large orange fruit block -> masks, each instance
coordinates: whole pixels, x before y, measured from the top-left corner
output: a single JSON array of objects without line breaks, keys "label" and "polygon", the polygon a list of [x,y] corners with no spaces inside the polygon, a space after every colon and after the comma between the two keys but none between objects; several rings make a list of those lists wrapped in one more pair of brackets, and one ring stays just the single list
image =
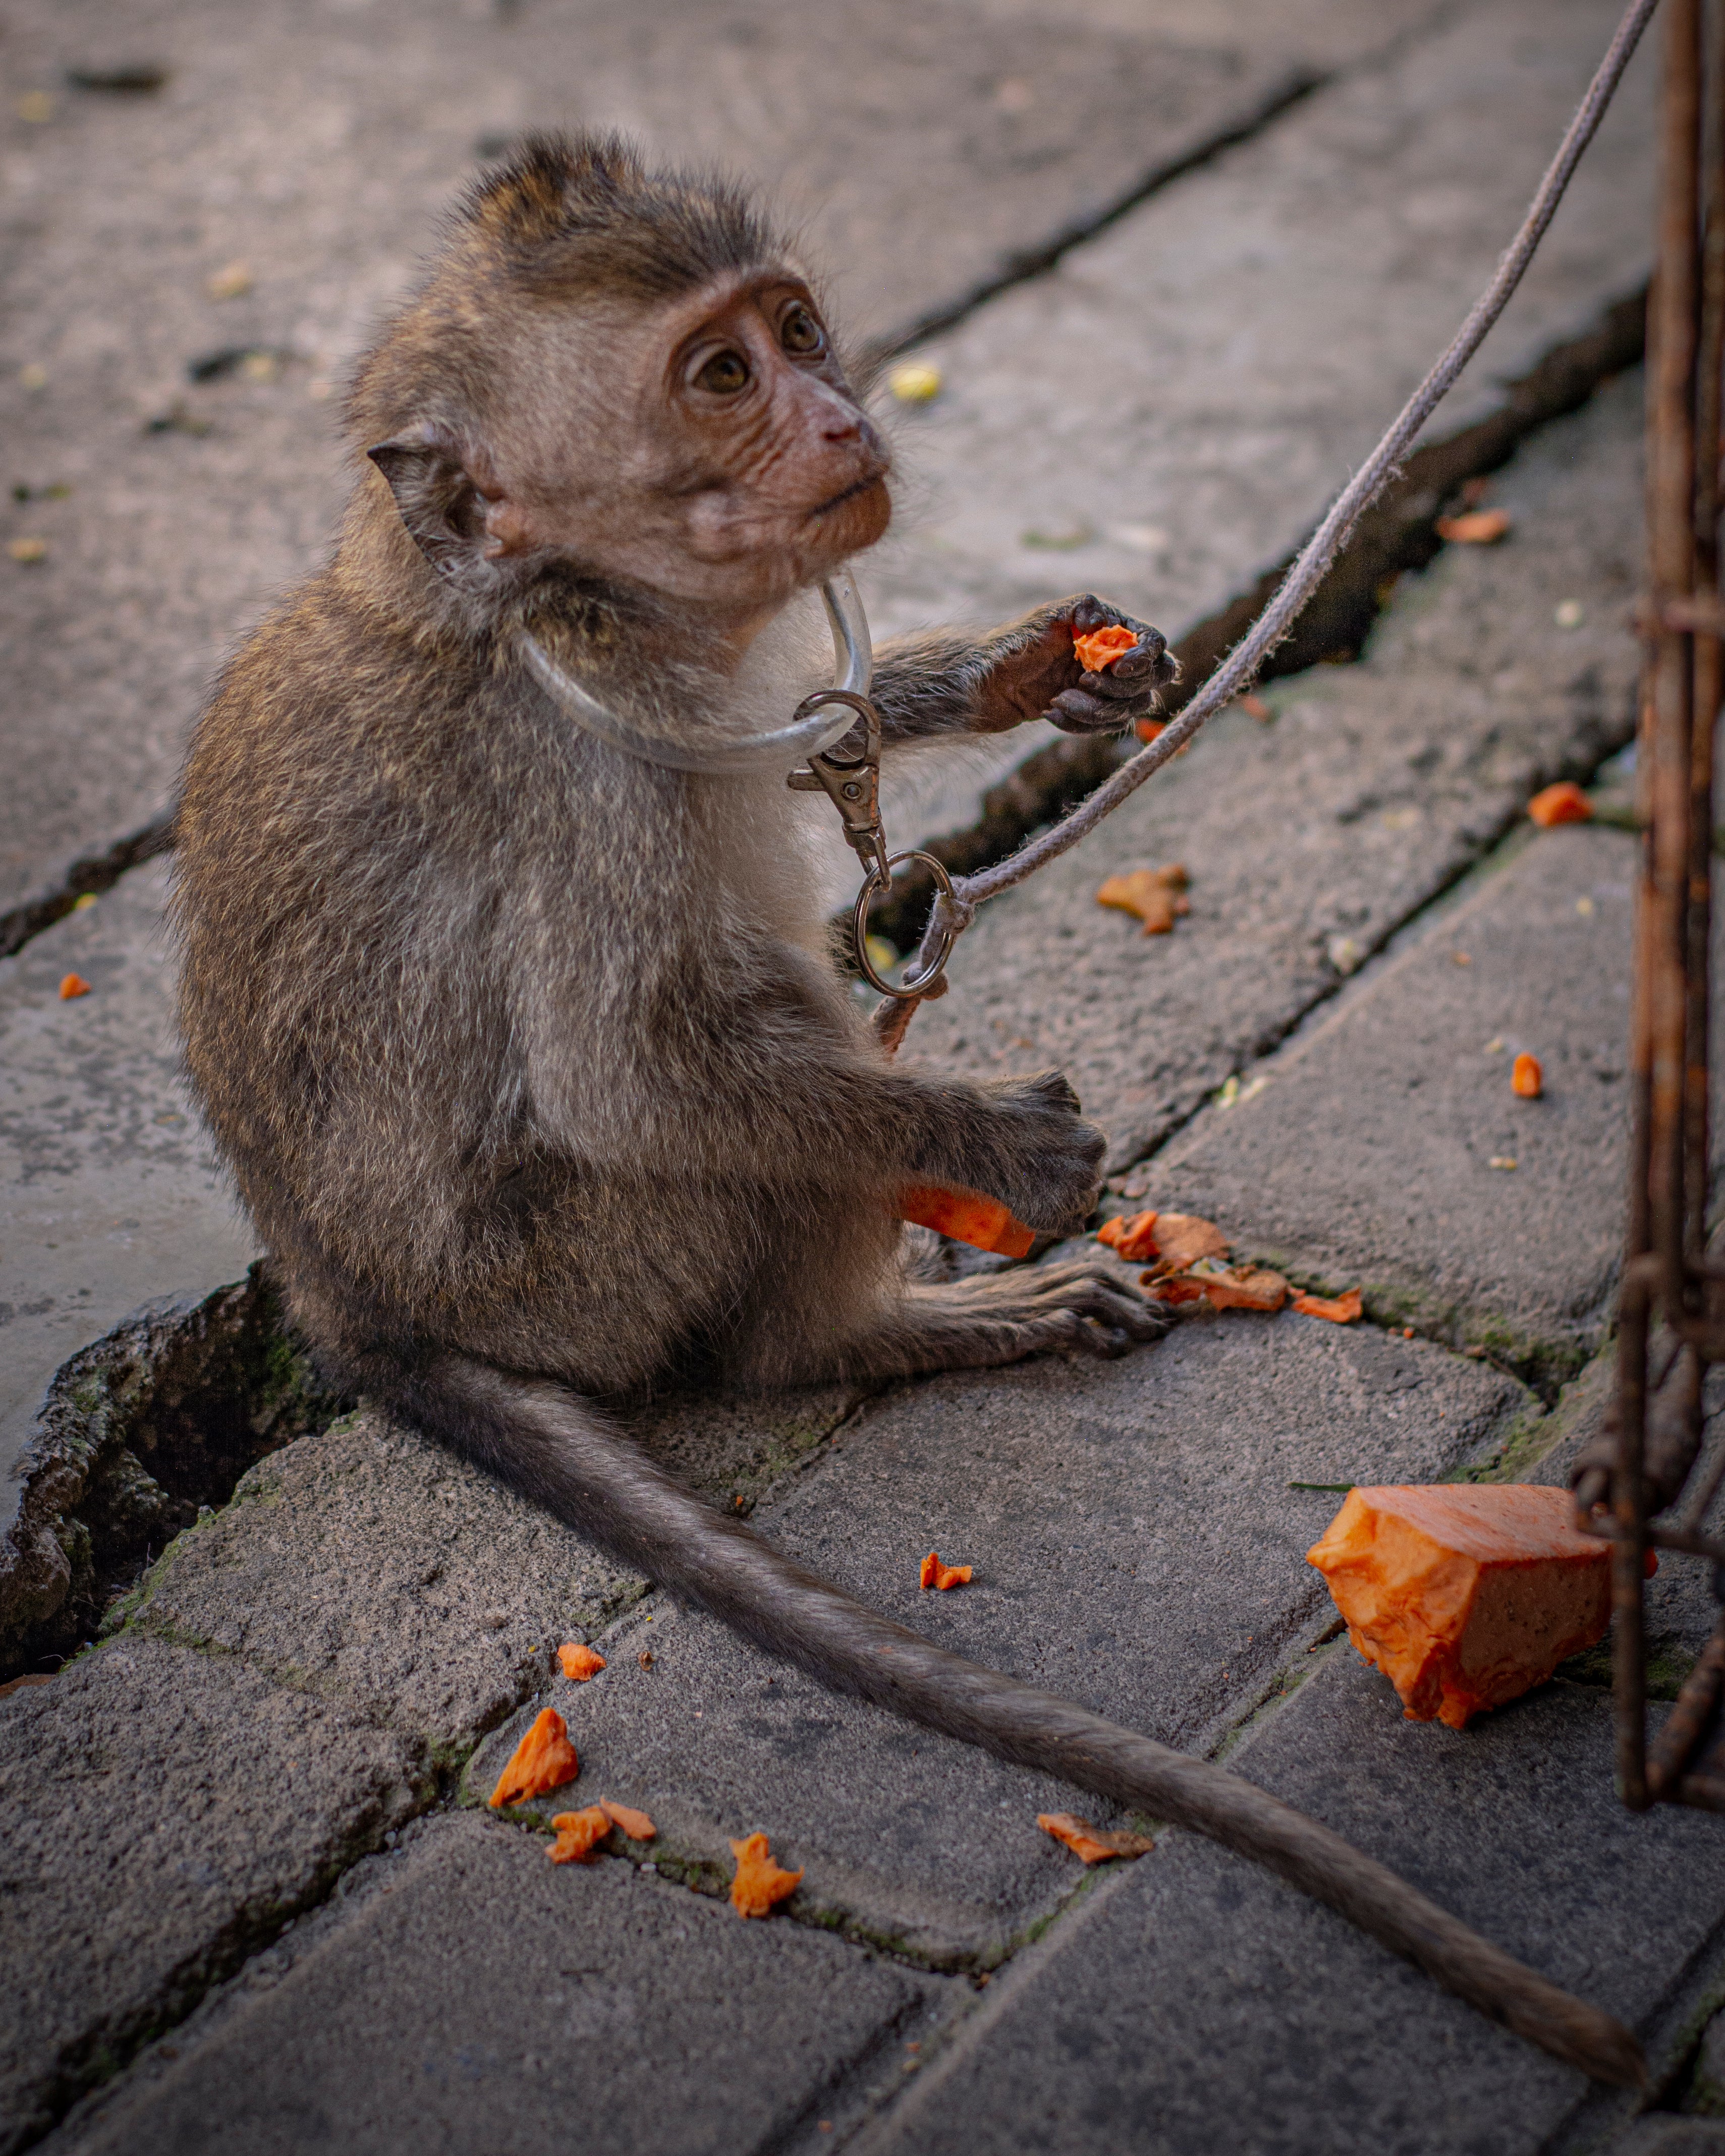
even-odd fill
[{"label": "large orange fruit block", "polygon": [[1474,1712],[1504,1703],[1547,1680],[1566,1657],[1598,1642],[1609,1626],[1609,1545],[1574,1529],[1568,1491],[1530,1485],[1356,1486],[1307,1558],[1323,1574],[1355,1648],[1394,1683],[1409,1717],[1462,1728]]}]

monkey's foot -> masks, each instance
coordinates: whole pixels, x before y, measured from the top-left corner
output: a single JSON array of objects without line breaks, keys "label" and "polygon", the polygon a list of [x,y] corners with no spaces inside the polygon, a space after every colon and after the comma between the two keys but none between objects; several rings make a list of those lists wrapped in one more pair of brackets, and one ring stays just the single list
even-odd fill
[{"label": "monkey's foot", "polygon": [[1111,1356],[1161,1337],[1170,1327],[1170,1316],[1099,1260],[1079,1260],[938,1286],[911,1288],[897,1320],[923,1369],[989,1367],[1059,1349]]}]

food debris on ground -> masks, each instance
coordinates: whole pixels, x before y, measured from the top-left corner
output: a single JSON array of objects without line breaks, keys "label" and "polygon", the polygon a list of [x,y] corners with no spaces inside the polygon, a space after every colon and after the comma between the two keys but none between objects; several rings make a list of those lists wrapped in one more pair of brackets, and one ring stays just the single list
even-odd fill
[{"label": "food debris on ground", "polygon": [[554,1815],[551,1824],[557,1831],[557,1839],[547,1853],[552,1864],[592,1861],[598,1845],[610,1833],[614,1823],[601,1805],[595,1804],[578,1811]]},{"label": "food debris on ground", "polygon": [[1167,721],[1147,717],[1137,720],[1134,727],[1135,735],[1142,742],[1147,743],[1155,741],[1164,730]]},{"label": "food debris on ground", "polygon": [[249,265],[243,260],[234,260],[208,277],[205,288],[207,295],[211,300],[222,300],[244,296],[251,291],[254,280]]},{"label": "food debris on ground", "polygon": [[768,1835],[758,1832],[730,1844],[737,1867],[730,1891],[731,1903],[742,1917],[765,1918],[777,1904],[793,1892],[803,1876],[803,1871],[785,1871],[772,1860]]},{"label": "food debris on ground", "polygon": [[1142,1263],[1158,1258],[1162,1254],[1154,1233],[1160,1214],[1153,1209],[1111,1219],[1097,1231],[1097,1240],[1128,1262]]},{"label": "food debris on ground", "polygon": [[546,1794],[577,1777],[579,1770],[578,1755],[568,1738],[565,1720],[555,1709],[547,1708],[540,1712],[508,1761],[488,1802],[491,1808],[516,1804]]},{"label": "food debris on ground", "polygon": [[1037,1815],[1038,1826],[1077,1856],[1088,1866],[1117,1858],[1134,1858],[1151,1851],[1155,1845],[1151,1838],[1124,1830],[1100,1830],[1086,1819],[1069,1812]]},{"label": "food debris on ground", "polygon": [[891,395],[901,403],[918,404],[932,402],[944,385],[941,368],[930,362],[906,362],[891,369],[886,381]]},{"label": "food debris on ground", "polygon": [[1163,1212],[1156,1216],[1155,1237],[1159,1257],[1180,1268],[1204,1259],[1226,1260],[1229,1245],[1218,1225],[1200,1217]]},{"label": "food debris on ground", "polygon": [[936,1552],[931,1551],[922,1562],[920,1570],[920,1588],[945,1592],[955,1587],[969,1584],[973,1576],[973,1567],[967,1565],[953,1567],[942,1563]]},{"label": "food debris on ground", "polygon": [[908,1186],[899,1195],[900,1218],[984,1250],[1015,1258],[1026,1256],[1034,1244],[1035,1231],[1018,1220],[1001,1202],[974,1192],[937,1186]]},{"label": "food debris on ground", "polygon": [[1289,1293],[1289,1285],[1285,1277],[1270,1269],[1245,1265],[1227,1265],[1205,1257],[1189,1265],[1180,1276],[1181,1285],[1196,1289],[1219,1310],[1238,1308],[1272,1313],[1281,1309]]},{"label": "food debris on ground", "polygon": [[1495,544],[1510,531],[1512,521],[1509,511],[1501,507],[1466,511],[1454,516],[1437,519],[1435,528],[1440,537],[1448,543],[1481,545]]},{"label": "food debris on ground", "polygon": [[1538,1058],[1529,1053],[1523,1052],[1516,1056],[1512,1068],[1511,1089],[1517,1097],[1537,1100],[1543,1094],[1543,1067]]},{"label": "food debris on ground", "polygon": [[1307,1558],[1323,1574],[1356,1650],[1393,1682],[1409,1720],[1437,1720],[1460,1730],[1475,1712],[1502,1704],[1548,1680],[1564,1659],[1599,1642],[1608,1629],[1610,1610],[1610,1544],[1575,1529],[1568,1490],[1533,1485],[1356,1486]]},{"label": "food debris on ground", "polygon": [[1531,820],[1539,828],[1549,828],[1569,823],[1592,820],[1593,806],[1579,786],[1573,781],[1561,781],[1546,788],[1530,799],[1527,811]]},{"label": "food debris on ground", "polygon": [[1098,1240],[1132,1263],[1154,1260],[1139,1279],[1158,1301],[1177,1306],[1207,1298],[1217,1310],[1239,1308],[1272,1314],[1281,1308],[1291,1291],[1286,1277],[1267,1267],[1228,1262],[1228,1243],[1217,1224],[1199,1217],[1164,1212],[1149,1211],[1109,1220],[1098,1232]]},{"label": "food debris on ground", "polygon": [[58,993],[60,999],[68,1000],[91,993],[91,984],[74,972],[65,975],[60,982]]},{"label": "food debris on ground", "polygon": [[1267,723],[1273,720],[1275,714],[1273,709],[1264,698],[1254,692],[1247,691],[1236,699],[1241,709],[1250,716],[1261,723]]},{"label": "food debris on ground", "polygon": [[1129,913],[1142,921],[1146,936],[1171,932],[1176,918],[1189,912],[1189,903],[1183,895],[1190,881],[1184,865],[1174,863],[1157,870],[1140,869],[1109,877],[1096,893],[1096,904]]},{"label": "food debris on ground", "polygon": [[1327,1298],[1304,1292],[1297,1293],[1292,1297],[1291,1307],[1296,1312],[1339,1324],[1351,1323],[1363,1316],[1363,1304],[1360,1291],[1355,1288],[1336,1298]]},{"label": "food debris on ground", "polygon": [[1137,634],[1122,624],[1106,624],[1093,631],[1073,637],[1073,653],[1083,670],[1098,673],[1137,645]]},{"label": "food debris on ground", "polygon": [[605,1659],[583,1643],[566,1641],[557,1649],[557,1659],[564,1677],[572,1681],[587,1681],[607,1666]]},{"label": "food debris on ground", "polygon": [[8,542],[7,552],[12,560],[23,565],[37,565],[46,559],[49,550],[47,539],[39,536],[26,536],[12,539]]},{"label": "food debris on ground", "polygon": [[602,1797],[598,1801],[598,1807],[615,1826],[631,1840],[645,1842],[656,1839],[656,1827],[649,1815],[640,1810]]},{"label": "food debris on ground", "polygon": [[1518,1168],[1518,1159],[1515,1157],[1495,1156],[1489,1158],[1488,1164],[1491,1169],[1505,1172],[1513,1172]]}]

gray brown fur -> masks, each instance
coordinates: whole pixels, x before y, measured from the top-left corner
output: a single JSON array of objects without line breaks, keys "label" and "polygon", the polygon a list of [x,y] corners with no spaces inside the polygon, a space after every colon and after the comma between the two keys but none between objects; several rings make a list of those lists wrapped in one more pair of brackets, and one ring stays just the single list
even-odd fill
[{"label": "gray brown fur", "polygon": [[[1624,2032],[1498,1958],[1353,1852],[1245,1784],[938,1651],[834,1593],[669,1482],[613,1430],[604,1409],[706,1374],[756,1385],[997,1364],[1055,1348],[1119,1352],[1163,1322],[1135,1292],[1091,1263],[929,1286],[906,1279],[896,1194],[909,1180],[987,1191],[1036,1229],[1074,1230],[1092,1208],[1104,1141],[1055,1073],[978,1085],[886,1058],[834,968],[803,818],[827,808],[772,780],[711,779],[634,760],[577,730],[527,675],[515,639],[522,628],[648,729],[674,733],[691,713],[778,726],[811,680],[775,643],[786,603],[886,528],[886,451],[849,392],[795,263],[733,194],[648,174],[616,143],[534,145],[470,195],[427,283],[361,366],[348,405],[357,481],[334,559],[264,623],[227,670],[196,730],[179,804],[176,904],[187,1069],[298,1319],[333,1371],[522,1488],[629,1561],[836,1686],[1110,1794],[1143,1802],[1263,1857],[1549,2047],[1621,2076]],[[1123,618],[1088,598],[1047,608],[981,639],[943,635],[886,649],[876,681],[890,744],[1003,728],[1044,711],[1070,727],[1117,726],[1148,706],[1169,665],[1153,631],[1106,677],[1081,673],[1073,629]]]}]

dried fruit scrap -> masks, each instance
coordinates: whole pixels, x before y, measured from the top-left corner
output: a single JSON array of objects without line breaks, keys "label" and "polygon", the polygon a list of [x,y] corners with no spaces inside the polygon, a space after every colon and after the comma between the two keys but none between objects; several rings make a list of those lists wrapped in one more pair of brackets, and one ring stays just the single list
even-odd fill
[{"label": "dried fruit scrap", "polygon": [[1511,529],[1511,514],[1502,507],[1471,510],[1454,516],[1438,519],[1435,526],[1439,536],[1447,542],[1478,545],[1493,544],[1502,540]]},{"label": "dried fruit scrap", "polygon": [[598,1809],[629,1839],[643,1842],[656,1839],[656,1827],[649,1815],[640,1810],[602,1797],[598,1801]]},{"label": "dried fruit scrap", "polygon": [[1229,1244],[1217,1224],[1200,1217],[1163,1212],[1157,1216],[1155,1234],[1160,1256],[1176,1268],[1184,1267],[1203,1259],[1226,1260]]},{"label": "dried fruit scrap", "polygon": [[1026,1256],[1034,1244],[1035,1231],[1016,1219],[1007,1207],[997,1200],[974,1192],[939,1186],[906,1186],[899,1195],[899,1217],[982,1250],[1015,1258]]},{"label": "dried fruit scrap", "polygon": [[1037,1815],[1037,1825],[1076,1855],[1088,1866],[1117,1858],[1135,1858],[1154,1848],[1153,1839],[1124,1830],[1100,1830],[1086,1819],[1068,1812]]},{"label": "dried fruit scrap", "polygon": [[1543,1094],[1543,1067],[1538,1058],[1526,1052],[1517,1055],[1514,1060],[1511,1076],[1512,1090],[1517,1097],[1538,1100]]},{"label": "dried fruit scrap", "polygon": [[488,1803],[491,1808],[516,1804],[547,1793],[576,1778],[579,1770],[576,1750],[569,1740],[564,1719],[555,1709],[546,1708],[536,1717],[506,1763]]},{"label": "dried fruit scrap", "polygon": [[557,1864],[592,1861],[598,1844],[608,1835],[614,1824],[604,1808],[597,1804],[578,1811],[553,1815],[552,1825],[557,1830],[557,1839],[547,1851],[551,1862]]},{"label": "dried fruit scrap", "polygon": [[59,999],[65,1000],[80,997],[91,992],[91,984],[75,973],[69,973],[62,978],[59,989]]},{"label": "dried fruit scrap", "polygon": [[1353,1322],[1363,1315],[1363,1304],[1359,1290],[1354,1289],[1337,1298],[1327,1298],[1304,1292],[1295,1294],[1291,1306],[1301,1314],[1341,1324]]},{"label": "dried fruit scrap", "polygon": [[1084,670],[1099,672],[1137,646],[1137,638],[1134,631],[1119,624],[1108,624],[1086,634],[1074,636],[1073,654]]},{"label": "dried fruit scrap", "polygon": [[1185,866],[1174,863],[1157,870],[1140,869],[1109,877],[1097,891],[1095,898],[1099,906],[1130,913],[1142,921],[1146,936],[1172,932],[1175,920],[1190,911],[1189,902],[1183,895],[1190,882]]},{"label": "dried fruit scrap", "polygon": [[607,1666],[605,1659],[586,1645],[577,1642],[565,1642],[557,1648],[557,1656],[563,1676],[572,1681],[587,1681]]},{"label": "dried fruit scrap", "polygon": [[1546,788],[1532,798],[1527,808],[1530,819],[1539,828],[1549,828],[1568,823],[1590,820],[1593,814],[1592,804],[1577,783],[1565,780]]},{"label": "dried fruit scrap", "polygon": [[1142,1263],[1158,1258],[1162,1253],[1154,1233],[1159,1215],[1154,1209],[1110,1219],[1097,1232],[1097,1241],[1114,1250],[1121,1258],[1129,1262]]},{"label": "dried fruit scrap", "polygon": [[967,1565],[954,1567],[943,1564],[936,1552],[931,1551],[922,1563],[919,1584],[922,1589],[946,1592],[955,1587],[969,1584],[973,1576],[973,1567]]},{"label": "dried fruit scrap", "polygon": [[768,1835],[757,1832],[743,1839],[732,1840],[731,1846],[737,1867],[730,1891],[731,1903],[742,1917],[765,1918],[778,1903],[790,1896],[803,1876],[803,1871],[785,1871],[772,1860]]},{"label": "dried fruit scrap", "polygon": [[1610,1607],[1610,1546],[1575,1530],[1568,1491],[1533,1486],[1442,1485],[1354,1488],[1307,1558],[1323,1574],[1355,1648],[1394,1683],[1409,1717],[1462,1728],[1473,1713],[1505,1702],[1547,1680],[1563,1659],[1598,1642],[1608,1627]]},{"label": "dried fruit scrap", "polygon": [[1236,1308],[1272,1313],[1281,1309],[1290,1291],[1285,1277],[1269,1269],[1241,1265],[1225,1265],[1207,1257],[1194,1263],[1183,1275],[1183,1284],[1196,1286],[1217,1310]]}]

